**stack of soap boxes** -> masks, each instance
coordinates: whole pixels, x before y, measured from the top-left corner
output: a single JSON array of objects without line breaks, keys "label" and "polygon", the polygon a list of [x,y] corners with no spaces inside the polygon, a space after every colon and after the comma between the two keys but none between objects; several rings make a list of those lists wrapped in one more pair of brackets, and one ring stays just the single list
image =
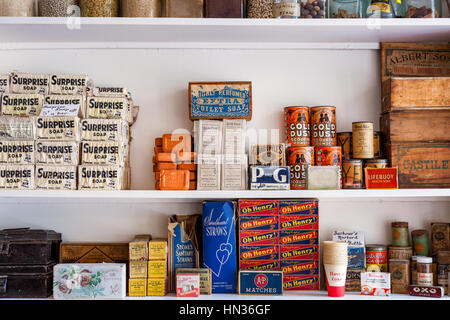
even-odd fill
[{"label": "stack of soap boxes", "polygon": [[283,290],[319,290],[319,224],[318,199],[306,199],[304,200],[239,200],[239,266],[241,270],[283,270]]},{"label": "stack of soap boxes", "polygon": [[129,278],[129,296],[164,296],[166,292],[167,274],[167,240],[163,239],[157,239],[151,240],[151,235],[141,235],[136,237],[129,245],[130,263]]},{"label": "stack of soap boxes", "polygon": [[89,77],[84,75],[28,74],[14,72],[10,75],[0,76],[1,114],[0,121],[0,169],[4,178],[0,179],[0,188],[9,189],[54,189],[65,190],[86,189],[128,189],[130,184],[129,153],[129,126],[133,121],[132,112],[134,108],[129,92],[124,88],[94,87]]}]

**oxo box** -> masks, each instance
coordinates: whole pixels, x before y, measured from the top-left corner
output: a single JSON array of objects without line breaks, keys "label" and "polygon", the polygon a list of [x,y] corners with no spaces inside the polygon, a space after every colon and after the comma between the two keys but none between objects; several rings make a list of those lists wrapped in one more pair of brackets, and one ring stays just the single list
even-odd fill
[{"label": "oxo box", "polygon": [[262,200],[239,200],[239,265],[241,270],[282,270],[286,276],[284,280],[284,290],[318,290],[319,286],[319,228],[318,199],[279,200],[266,199]]}]

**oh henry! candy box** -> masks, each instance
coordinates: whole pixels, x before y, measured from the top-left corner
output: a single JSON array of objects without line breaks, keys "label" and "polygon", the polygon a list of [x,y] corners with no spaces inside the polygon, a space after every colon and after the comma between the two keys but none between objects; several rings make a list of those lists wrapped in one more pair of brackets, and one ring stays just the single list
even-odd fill
[{"label": "oh henry! candy box", "polygon": [[280,264],[279,260],[240,260],[239,268],[243,270],[280,270]]},{"label": "oh henry! candy box", "polygon": [[317,260],[318,262],[319,256],[319,245],[280,245],[280,258],[283,260]]},{"label": "oh henry! candy box", "polygon": [[248,215],[278,215],[278,200],[239,200],[239,216]]},{"label": "oh henry! candy box", "polygon": [[240,246],[240,261],[249,260],[279,260],[279,246],[276,245],[272,246]]},{"label": "oh henry! candy box", "polygon": [[283,286],[284,290],[319,290],[319,275],[285,275],[283,278]]},{"label": "oh henry! candy box", "polygon": [[247,231],[240,231],[239,236],[240,234],[240,245],[274,245],[279,243],[279,234],[278,230],[272,231],[261,231],[249,230]]},{"label": "oh henry! candy box", "polygon": [[279,228],[278,220],[278,216],[264,216],[248,215],[244,215],[239,218],[239,230],[242,231],[253,230],[257,231],[274,230],[278,230]]}]

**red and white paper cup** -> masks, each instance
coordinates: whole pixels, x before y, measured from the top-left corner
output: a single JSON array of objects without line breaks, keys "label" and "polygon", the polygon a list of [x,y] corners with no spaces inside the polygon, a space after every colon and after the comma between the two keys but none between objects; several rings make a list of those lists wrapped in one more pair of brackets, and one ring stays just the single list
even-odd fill
[{"label": "red and white paper cup", "polygon": [[345,294],[345,285],[347,269],[348,258],[347,243],[342,241],[324,241],[323,246],[323,260],[325,272],[328,291],[328,296],[333,297],[343,297]]}]

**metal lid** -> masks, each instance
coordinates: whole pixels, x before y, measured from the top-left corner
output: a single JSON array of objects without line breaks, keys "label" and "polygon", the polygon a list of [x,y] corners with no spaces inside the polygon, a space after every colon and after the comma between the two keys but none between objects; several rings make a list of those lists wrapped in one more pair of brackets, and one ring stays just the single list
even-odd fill
[{"label": "metal lid", "polygon": [[407,251],[412,250],[412,247],[410,246],[404,246],[400,247],[396,246],[389,246],[389,250],[399,250],[399,251],[403,250]]},{"label": "metal lid", "polygon": [[432,259],[431,257],[419,256],[417,258],[417,263],[432,263]]},{"label": "metal lid", "polygon": [[410,263],[409,260],[403,259],[389,259],[389,263],[392,264],[390,263],[395,264],[408,264]]},{"label": "metal lid", "polygon": [[372,244],[370,245],[366,245],[366,249],[369,250],[369,249],[375,251],[382,251],[387,250],[387,246],[382,245],[378,244]]},{"label": "metal lid", "polygon": [[364,161],[366,161],[366,163],[388,163],[388,160],[386,159],[368,159]]},{"label": "metal lid", "polygon": [[344,158],[343,162],[352,163],[361,163],[362,165],[363,160],[359,159]]},{"label": "metal lid", "polygon": [[395,228],[408,228],[408,222],[392,222],[391,226]]}]

